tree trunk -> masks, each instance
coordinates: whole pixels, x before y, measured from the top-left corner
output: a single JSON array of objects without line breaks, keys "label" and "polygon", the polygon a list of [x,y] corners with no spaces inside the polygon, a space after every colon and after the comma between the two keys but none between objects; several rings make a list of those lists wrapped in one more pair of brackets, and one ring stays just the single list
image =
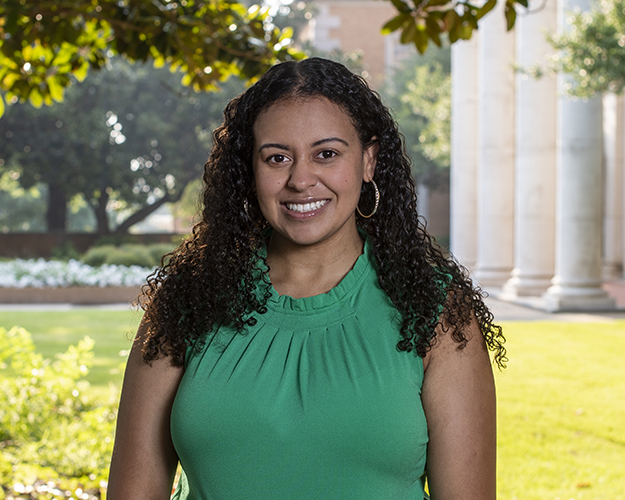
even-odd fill
[{"label": "tree trunk", "polygon": [[109,222],[106,208],[109,200],[109,196],[104,189],[101,194],[96,203],[90,204],[94,212],[96,218],[97,226],[97,233],[101,235],[107,235],[111,233],[109,225]]},{"label": "tree trunk", "polygon": [[66,232],[67,210],[67,200],[65,192],[57,185],[51,182],[48,186],[48,198],[46,218],[47,228],[48,232]]}]

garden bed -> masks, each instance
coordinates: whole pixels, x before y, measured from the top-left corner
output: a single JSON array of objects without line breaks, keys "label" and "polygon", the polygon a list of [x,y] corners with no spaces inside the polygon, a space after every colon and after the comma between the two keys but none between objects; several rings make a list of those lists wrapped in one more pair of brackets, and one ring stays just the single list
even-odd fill
[{"label": "garden bed", "polygon": [[16,259],[12,261],[0,262],[0,304],[37,304],[50,303],[97,304],[130,303],[140,294],[142,285],[146,283],[146,278],[155,269],[136,266],[122,266],[105,264],[100,266],[90,266],[78,261],[72,260],[65,262],[60,261],[30,260]]},{"label": "garden bed", "polygon": [[91,286],[71,286],[67,287],[48,287],[44,288],[30,287],[15,288],[11,287],[0,287],[0,304],[26,304],[31,303],[40,304],[49,303],[92,304],[130,303],[138,296],[141,290],[141,286],[109,286],[105,287]]}]

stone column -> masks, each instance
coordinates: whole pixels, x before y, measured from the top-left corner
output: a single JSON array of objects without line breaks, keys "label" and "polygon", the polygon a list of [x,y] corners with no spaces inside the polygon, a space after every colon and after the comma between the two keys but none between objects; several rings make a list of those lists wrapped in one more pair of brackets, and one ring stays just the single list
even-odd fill
[{"label": "stone column", "polygon": [[[555,259],[555,205],[556,149],[556,78],[547,76],[537,79],[525,74],[518,74],[516,80],[516,139],[514,239],[514,270],[504,289],[504,297],[529,296],[540,296],[547,290],[554,275]],[[543,8],[529,15],[518,16],[515,28],[517,32],[517,64],[526,68],[536,65],[544,66],[545,56],[553,50],[546,40],[545,33],[554,31],[557,27],[557,11],[555,2],[546,2]],[[529,7],[530,11],[542,4],[542,0],[530,0]]]},{"label": "stone column", "polygon": [[507,281],[513,268],[514,211],[514,79],[513,64],[515,56],[515,32],[507,32],[502,10],[505,2],[498,2],[497,7],[481,21],[479,88],[479,153],[478,176],[478,244],[475,277],[483,287],[500,287]]},{"label": "stone column", "polygon": [[[615,302],[601,287],[602,185],[602,102],[600,96],[586,101],[563,96],[559,101],[558,123],[559,127],[557,167],[556,242],[556,273],[551,286],[544,295],[546,309],[551,311],[568,310],[598,310],[614,308]],[[576,7],[586,10],[590,7],[587,0],[561,0],[559,4],[561,29],[566,29],[564,14]],[[561,85],[566,77],[560,77]]]},{"label": "stone column", "polygon": [[477,257],[477,176],[478,154],[478,39],[479,35],[476,31],[470,41],[458,41],[452,45],[451,76],[452,92],[450,182],[450,248],[455,257],[464,265],[470,269],[474,267]]},{"label": "stone column", "polygon": [[623,270],[623,169],[624,156],[623,152],[625,116],[624,109],[624,99],[613,94],[608,94],[603,97],[603,126],[604,148],[604,214],[603,227],[604,231],[603,250],[603,275],[605,279],[621,278]]}]

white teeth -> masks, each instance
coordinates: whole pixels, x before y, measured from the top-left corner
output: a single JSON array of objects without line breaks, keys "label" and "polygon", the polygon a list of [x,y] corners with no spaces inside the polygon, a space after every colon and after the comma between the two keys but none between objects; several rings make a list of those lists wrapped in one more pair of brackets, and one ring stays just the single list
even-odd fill
[{"label": "white teeth", "polygon": [[304,213],[319,209],[326,204],[327,200],[322,200],[316,202],[303,204],[287,203],[286,205],[289,210]]}]

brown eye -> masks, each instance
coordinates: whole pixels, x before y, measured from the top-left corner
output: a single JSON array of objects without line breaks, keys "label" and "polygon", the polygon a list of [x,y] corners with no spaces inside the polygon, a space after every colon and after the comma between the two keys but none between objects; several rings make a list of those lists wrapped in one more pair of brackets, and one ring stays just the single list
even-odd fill
[{"label": "brown eye", "polygon": [[281,163],[285,161],[286,159],[285,155],[277,154],[269,157],[267,161],[275,163]]},{"label": "brown eye", "polygon": [[325,150],[321,152],[320,152],[318,156],[323,159],[329,159],[334,157],[335,155],[336,157],[336,152],[335,152],[331,150]]}]

